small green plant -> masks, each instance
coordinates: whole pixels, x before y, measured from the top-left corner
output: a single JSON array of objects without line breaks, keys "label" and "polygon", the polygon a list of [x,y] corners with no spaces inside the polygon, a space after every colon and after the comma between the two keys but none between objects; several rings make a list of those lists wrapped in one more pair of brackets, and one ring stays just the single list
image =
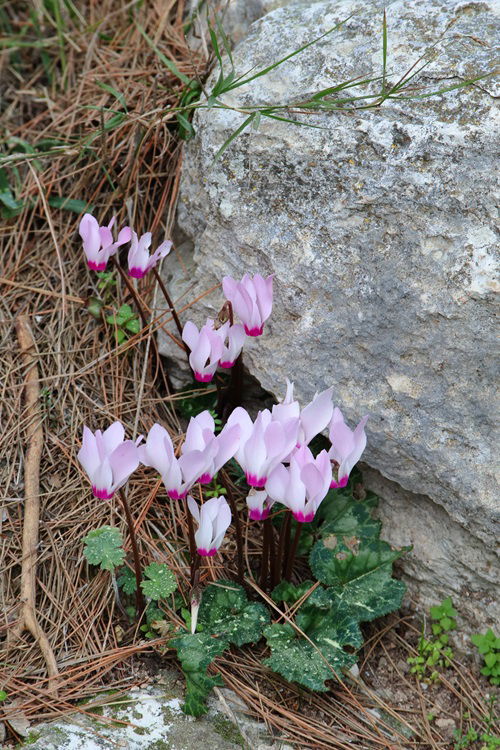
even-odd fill
[{"label": "small green plant", "polygon": [[456,622],[455,618],[458,614],[452,604],[451,597],[448,597],[439,605],[431,607],[430,610],[431,617],[433,621],[431,630],[434,636],[439,636],[442,640],[443,643],[448,643],[449,638],[448,633],[450,631],[456,629]]},{"label": "small green plant", "polygon": [[485,634],[475,634],[471,636],[472,643],[478,648],[479,652],[483,657],[484,662],[484,666],[481,670],[481,674],[487,676],[492,684],[496,686],[500,685],[500,638],[496,636],[490,627]]},{"label": "small green plant", "polygon": [[174,592],[177,588],[177,582],[174,575],[165,564],[152,563],[144,569],[144,579],[141,583],[141,587],[145,596],[156,601],[165,598]]},{"label": "small green plant", "polygon": [[436,668],[449,666],[454,653],[449,645],[449,631],[456,629],[456,619],[457,612],[453,607],[451,599],[449,596],[439,605],[431,607],[430,612],[432,623],[431,628],[434,638],[427,639],[424,632],[420,637],[418,645],[418,655],[414,657],[409,657],[407,661],[411,668],[411,673],[416,674],[419,679],[431,682],[439,681],[439,673]]},{"label": "small green plant", "polygon": [[8,695],[6,691],[2,690],[0,690],[0,702],[1,702],[5,701],[8,697]]},{"label": "small green plant", "polygon": [[140,322],[137,316],[129,305],[124,304],[114,313],[106,317],[106,321],[115,328],[116,343],[120,345],[128,338],[130,334],[135,335],[139,333],[140,329]]},{"label": "small green plant", "polygon": [[118,528],[104,526],[100,528],[91,530],[84,538],[84,554],[88,562],[93,565],[99,565],[101,569],[111,571],[115,568],[123,564],[125,553],[122,546],[123,542],[122,536]]},{"label": "small green plant", "polygon": [[[146,639],[151,640],[165,636],[172,631],[172,625],[167,620],[165,616],[165,612],[152,602],[148,606],[146,610],[146,622],[140,626],[140,630],[143,632]],[[133,607],[130,615],[133,617]]]},{"label": "small green plant", "polygon": [[221,581],[210,585],[205,589],[200,607],[198,620],[200,633],[184,633],[171,640],[169,645],[176,649],[186,680],[186,694],[183,709],[186,713],[195,716],[200,716],[207,712],[206,699],[213,687],[222,684],[220,676],[209,676],[206,671],[213,659],[228,649],[231,644],[242,646],[248,643],[255,643],[260,640],[264,628],[269,622],[269,613],[265,606],[256,602],[249,602],[243,587],[231,581]]},{"label": "small green plant", "polygon": [[217,497],[223,495],[224,497],[227,493],[226,489],[220,484],[217,481],[217,476],[215,476],[209,486],[205,489],[205,493],[204,493],[207,498],[213,497]]},{"label": "small green plant", "polygon": [[464,735],[462,730],[454,730],[454,738],[456,741],[454,745],[454,750],[464,750],[469,747],[472,742],[476,742],[478,740],[479,736],[477,732],[473,727],[469,727],[466,733]]},{"label": "small green plant", "polygon": [[108,271],[103,271],[96,274],[99,279],[97,286],[98,289],[101,294],[104,303],[107,304],[112,296],[117,283],[114,277],[112,272]]}]

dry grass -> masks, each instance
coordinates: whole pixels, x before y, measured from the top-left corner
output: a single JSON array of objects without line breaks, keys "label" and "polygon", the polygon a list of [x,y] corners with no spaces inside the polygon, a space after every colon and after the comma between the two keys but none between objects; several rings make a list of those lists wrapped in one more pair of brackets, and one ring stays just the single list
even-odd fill
[{"label": "dry grass", "polygon": [[[79,4],[73,15],[63,3],[56,3],[63,13],[62,26],[46,11],[47,3],[4,8],[0,19],[10,40],[1,57],[3,167],[23,206],[17,217],[4,222],[1,231],[1,407],[0,485],[2,489],[0,567],[1,573],[0,686],[32,722],[73,710],[75,702],[109,688],[126,690],[145,676],[138,655],[162,643],[144,642],[132,628],[124,632],[116,625],[125,623],[107,573],[90,570],[82,554],[82,539],[88,531],[103,524],[124,525],[115,502],[107,503],[92,498],[76,459],[83,423],[94,429],[116,419],[123,420],[129,435],[147,431],[154,421],[161,421],[179,438],[182,430],[145,330],[117,348],[111,330],[96,323],[84,308],[87,298],[96,292],[96,277],[85,268],[76,231],[78,214],[54,207],[53,197],[87,201],[102,220],[116,212],[119,224],[131,221],[138,232],[152,228],[159,240],[172,229],[182,152],[170,107],[179,101],[180,85],[146,43],[136,25],[137,20],[165,54],[190,78],[205,74],[206,60],[188,49],[182,30],[184,0],[133,3],[91,0]],[[219,658],[214,667],[266,724],[303,748],[450,747],[426,718],[433,701],[403,674],[412,703],[393,707],[362,685],[338,686],[321,696],[287,685],[259,663],[259,651],[245,650]],[[37,576],[37,616],[52,646],[60,671],[59,696],[50,695],[44,660],[30,635],[8,649],[6,635],[18,621],[23,517],[24,461],[28,420],[22,394],[25,374],[17,346],[14,321],[22,313],[30,318],[42,394],[40,413],[45,439],[41,468],[41,513]],[[188,591],[187,541],[184,523],[164,501],[161,486],[147,472],[132,482],[129,496],[144,561],[161,560],[172,566],[184,591]],[[488,710],[477,681],[460,665],[455,665],[449,687],[461,710],[468,710],[482,726]],[[375,632],[365,651],[368,658],[398,636],[394,621]],[[144,305],[151,313],[156,292],[152,283],[139,286]],[[175,334],[173,323],[166,315],[152,318],[150,331],[162,326]],[[100,84],[110,85],[124,97],[127,110]],[[217,578],[218,563],[211,562],[204,575]],[[44,47],[20,46],[20,41],[43,41]],[[117,110],[124,115],[114,128],[108,126]],[[117,298],[129,301],[118,279]],[[391,715],[399,720],[399,729],[389,729]],[[35,157],[26,146],[47,151]],[[413,731],[410,741],[400,729],[405,726]],[[250,554],[259,554],[258,542],[252,542]],[[412,648],[403,641],[398,647],[407,652]]]}]

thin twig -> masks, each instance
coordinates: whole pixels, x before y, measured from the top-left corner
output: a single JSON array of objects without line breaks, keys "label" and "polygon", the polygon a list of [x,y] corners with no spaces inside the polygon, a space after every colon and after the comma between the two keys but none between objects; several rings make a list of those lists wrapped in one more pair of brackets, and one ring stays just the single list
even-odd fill
[{"label": "thin twig", "polygon": [[136,603],[136,612],[138,621],[144,612],[146,607],[144,598],[141,587],[142,575],[141,564],[134,527],[134,523],[126,497],[123,489],[119,489],[118,494],[125,513],[134,559],[134,566],[136,582],[136,589],[135,593]]}]

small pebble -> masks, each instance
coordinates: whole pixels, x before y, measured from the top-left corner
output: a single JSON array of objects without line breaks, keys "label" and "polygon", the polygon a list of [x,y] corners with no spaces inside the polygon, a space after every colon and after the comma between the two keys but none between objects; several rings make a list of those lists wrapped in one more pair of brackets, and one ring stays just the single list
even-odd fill
[{"label": "small pebble", "polygon": [[440,728],[441,729],[453,728],[455,727],[455,723],[454,719],[450,718],[440,718],[435,721],[436,726]]}]

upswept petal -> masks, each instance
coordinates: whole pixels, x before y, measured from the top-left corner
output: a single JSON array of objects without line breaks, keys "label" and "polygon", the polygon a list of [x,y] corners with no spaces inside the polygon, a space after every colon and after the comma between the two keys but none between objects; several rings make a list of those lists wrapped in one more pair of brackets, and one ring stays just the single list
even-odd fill
[{"label": "upswept petal", "polygon": [[267,427],[265,432],[264,441],[268,457],[273,460],[274,466],[281,461],[286,455],[289,449],[284,429],[282,425],[278,422],[271,422]]},{"label": "upswept petal", "polygon": [[213,528],[213,546],[217,549],[219,548],[225,534],[231,522],[231,512],[227,501],[222,497],[219,498],[219,505]]},{"label": "upswept petal", "polygon": [[212,350],[211,347],[211,343],[205,330],[202,328],[195,346],[192,350],[189,359],[190,364],[194,372],[203,373],[207,364],[210,359]]},{"label": "upswept petal", "polygon": [[283,399],[280,403],[276,404],[272,407],[272,416],[273,420],[283,423],[288,420],[294,418],[298,418],[300,415],[300,406],[298,401],[294,400],[293,394],[294,388],[294,384],[287,379],[286,382],[287,384],[285,397]]},{"label": "upswept petal", "polygon": [[268,478],[265,486],[265,490],[270,497],[275,501],[283,503],[286,496],[286,492],[288,484],[288,472],[283,464],[280,464],[273,469]]},{"label": "upswept petal", "polygon": [[227,300],[231,300],[235,293],[237,285],[237,282],[233,278],[229,276],[224,276],[222,282],[223,292]]},{"label": "upswept petal", "polygon": [[214,473],[218,472],[226,462],[230,460],[235,455],[239,445],[241,429],[239,425],[235,424],[231,426],[226,424],[219,435],[216,437],[217,445],[217,453],[214,462]]},{"label": "upswept petal", "polygon": [[262,324],[269,317],[272,311],[273,289],[273,281],[274,275],[272,274],[265,279],[259,274],[255,274],[253,278],[253,282],[256,292],[256,298]]},{"label": "upswept petal", "polygon": [[88,427],[84,426],[83,433],[82,445],[78,453],[77,457],[83,468],[90,478],[96,470],[100,462],[99,454],[97,448],[96,441],[94,435]]},{"label": "upswept petal", "polygon": [[307,444],[317,435],[325,429],[332,419],[333,411],[333,405],[332,398],[333,388],[328,388],[315,397],[300,413],[301,426],[304,434],[304,442]]},{"label": "upswept petal", "polygon": [[127,243],[131,240],[132,235],[132,231],[130,227],[126,226],[120,230],[116,243],[114,243],[117,247]]},{"label": "upswept petal", "polygon": [[124,439],[125,433],[124,426],[118,421],[114,421],[102,434],[103,441],[106,451],[110,453],[122,443]]},{"label": "upswept petal", "polygon": [[244,468],[247,474],[258,478],[262,478],[266,476],[267,462],[268,455],[265,440],[265,435],[262,417],[262,413],[258,414],[252,433],[246,442],[244,449]]},{"label": "upswept petal", "polygon": [[87,213],[82,217],[79,226],[79,233],[84,245],[84,251],[88,259],[95,258],[101,246],[99,231],[99,226],[97,221],[91,214]]},{"label": "upswept petal", "polygon": [[182,473],[185,484],[191,486],[197,481],[199,477],[210,469],[217,451],[217,447],[215,442],[202,451],[195,450],[182,455],[178,460]]},{"label": "upswept petal", "polygon": [[330,457],[339,462],[339,463],[353,451],[355,447],[355,443],[353,434],[349,427],[343,422],[337,422],[330,427],[330,438],[332,445],[330,452]]},{"label": "upswept petal", "polygon": [[199,333],[198,329],[195,324],[191,321],[187,321],[184,326],[182,336],[183,341],[187,344],[190,350],[192,350],[195,348],[197,341],[199,337]]},{"label": "upswept petal", "polygon": [[245,457],[245,445],[253,430],[253,423],[247,411],[242,407],[236,407],[230,415],[227,421],[228,426],[238,425],[240,428],[240,441],[235,456],[239,463],[243,464]]},{"label": "upswept petal", "polygon": [[113,451],[109,457],[109,462],[113,475],[113,490],[118,489],[124,485],[130,476],[137,468],[139,464],[138,448],[133,441],[127,440],[120,445]]},{"label": "upswept petal", "polygon": [[113,243],[113,237],[110,227],[99,227],[99,233],[101,245],[103,250],[107,250]]},{"label": "upswept petal", "polygon": [[200,516],[199,507],[197,503],[192,496],[187,496],[187,504],[192,516],[196,520],[199,525],[200,522]]},{"label": "upswept petal", "polygon": [[155,423],[150,430],[147,437],[146,443],[138,448],[139,459],[145,466],[149,466],[155,468],[163,478],[168,474],[174,461],[174,451],[171,439],[166,429],[159,424]]}]

